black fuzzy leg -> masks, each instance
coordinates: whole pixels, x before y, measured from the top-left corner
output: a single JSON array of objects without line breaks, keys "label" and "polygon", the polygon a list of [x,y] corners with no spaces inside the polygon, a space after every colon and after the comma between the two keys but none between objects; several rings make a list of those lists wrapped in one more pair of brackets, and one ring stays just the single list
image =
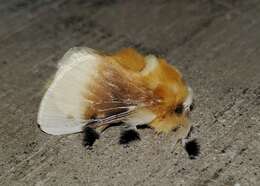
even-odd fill
[{"label": "black fuzzy leg", "polygon": [[185,143],[185,149],[188,154],[190,159],[196,159],[200,153],[200,147],[197,141],[195,139],[191,141]]},{"label": "black fuzzy leg", "polygon": [[140,140],[140,136],[138,132],[134,129],[128,129],[123,131],[122,131],[119,142],[119,144],[127,144],[134,141],[139,140]]},{"label": "black fuzzy leg", "polygon": [[83,133],[84,137],[83,135],[83,147],[84,145],[87,149],[91,149],[95,141],[100,137],[98,132],[94,129],[89,127],[85,127],[83,131],[84,135]]}]

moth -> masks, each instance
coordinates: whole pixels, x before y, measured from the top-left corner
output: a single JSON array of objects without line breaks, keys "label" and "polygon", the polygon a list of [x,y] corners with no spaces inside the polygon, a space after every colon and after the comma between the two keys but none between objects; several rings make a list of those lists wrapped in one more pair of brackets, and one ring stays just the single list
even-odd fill
[{"label": "moth", "polygon": [[[69,50],[59,62],[57,72],[43,98],[40,105],[38,115],[38,123],[41,129],[48,134],[59,135],[84,132],[83,145],[87,147],[91,147],[105,129],[116,124],[120,126],[122,131],[119,140],[119,144],[127,144],[132,141],[140,139],[137,127],[141,125],[146,125],[155,130],[156,133],[167,133],[171,132],[176,136],[176,140],[185,139],[189,133],[191,125],[188,121],[190,113],[193,107],[193,91],[186,83],[183,78],[181,73],[173,66],[168,63],[165,59],[151,55],[144,56],[134,49],[130,48],[126,48],[114,53],[107,54],[85,47],[76,47]],[[195,144],[195,151],[199,147]]]}]

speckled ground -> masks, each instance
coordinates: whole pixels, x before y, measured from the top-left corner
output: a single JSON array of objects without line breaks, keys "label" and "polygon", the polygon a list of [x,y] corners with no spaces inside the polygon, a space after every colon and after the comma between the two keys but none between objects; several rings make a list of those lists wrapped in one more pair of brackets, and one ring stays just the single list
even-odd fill
[{"label": "speckled ground", "polygon": [[[0,172],[0,185],[143,185],[203,186],[205,185],[226,186],[238,184],[242,186],[256,186],[260,184],[260,45],[260,0],[198,0],[168,1],[134,0],[130,1],[116,0],[103,1],[99,0],[90,1],[78,0],[73,1],[65,0],[53,1],[49,0],[0,0],[0,7]],[[82,134],[62,136],[51,136],[41,132],[36,125],[37,111],[46,81],[55,72],[57,61],[72,46],[86,46],[107,51],[114,51],[123,47],[134,47],[145,53],[153,53],[162,55],[179,68],[195,91],[196,106],[191,119],[194,125],[193,138],[197,138],[201,145],[201,154],[198,160],[190,160],[180,145],[174,147],[171,143],[172,136],[157,136],[149,129],[141,130],[142,141],[132,144],[128,149],[117,144],[119,132],[118,128],[110,128],[95,145],[93,152],[86,151],[81,145]]]}]

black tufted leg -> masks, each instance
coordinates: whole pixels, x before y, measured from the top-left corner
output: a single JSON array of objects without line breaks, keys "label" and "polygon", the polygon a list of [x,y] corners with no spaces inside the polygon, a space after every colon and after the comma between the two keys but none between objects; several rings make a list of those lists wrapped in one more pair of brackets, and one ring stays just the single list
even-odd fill
[{"label": "black tufted leg", "polygon": [[94,129],[89,127],[85,127],[83,131],[84,135],[83,133],[84,137],[83,135],[83,147],[84,145],[87,149],[91,149],[95,141],[100,137],[98,132]]},{"label": "black tufted leg", "polygon": [[121,133],[120,139],[119,140],[119,144],[128,144],[133,141],[140,140],[140,136],[136,129],[137,128],[128,128],[124,129]]}]

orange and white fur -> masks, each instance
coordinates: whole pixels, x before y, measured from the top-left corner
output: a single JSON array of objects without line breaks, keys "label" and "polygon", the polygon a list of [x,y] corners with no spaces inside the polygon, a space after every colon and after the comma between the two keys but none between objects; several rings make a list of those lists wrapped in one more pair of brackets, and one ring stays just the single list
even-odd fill
[{"label": "orange and white fur", "polygon": [[[81,47],[70,49],[59,62],[57,71],[55,77],[44,96],[40,105],[38,116],[38,123],[43,131],[49,134],[58,135],[75,133],[83,131],[87,129],[99,135],[103,130],[113,124],[118,123],[124,127],[124,131],[130,130],[135,131],[137,126],[146,124],[158,133],[168,133],[172,131],[180,139],[185,138],[188,134],[191,126],[188,121],[188,118],[193,99],[192,89],[185,82],[181,73],[164,59],[151,55],[144,56],[133,49],[129,48],[123,49],[118,52],[111,54],[105,54],[89,48]],[[93,136],[86,134],[86,139]],[[92,145],[93,144],[87,142],[86,145]]]}]

